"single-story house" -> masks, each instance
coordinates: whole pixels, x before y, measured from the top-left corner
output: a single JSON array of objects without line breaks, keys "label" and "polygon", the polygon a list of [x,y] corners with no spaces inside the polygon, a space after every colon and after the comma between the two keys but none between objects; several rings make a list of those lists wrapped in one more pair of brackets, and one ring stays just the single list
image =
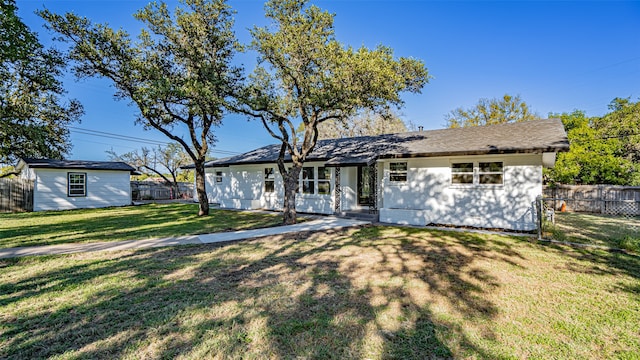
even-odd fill
[{"label": "single-story house", "polygon": [[20,172],[20,178],[34,180],[33,211],[77,209],[82,208],[93,208],[130,205],[132,203],[131,196],[130,175],[135,172],[134,168],[123,162],[63,160],[25,158],[20,160],[16,169]]},{"label": "single-story house", "polygon": [[[561,120],[552,119],[487,126],[421,131],[373,136],[320,140],[305,163],[300,176],[295,208],[300,212],[344,215],[350,212],[368,212],[379,215],[379,222],[400,224],[423,225],[433,224],[530,231],[536,228],[535,198],[542,194],[542,168],[554,166],[557,151],[568,151],[570,146]],[[284,202],[284,185],[276,163],[280,144],[263,147],[240,155],[206,162],[206,188],[208,199],[224,208],[281,210]]]}]

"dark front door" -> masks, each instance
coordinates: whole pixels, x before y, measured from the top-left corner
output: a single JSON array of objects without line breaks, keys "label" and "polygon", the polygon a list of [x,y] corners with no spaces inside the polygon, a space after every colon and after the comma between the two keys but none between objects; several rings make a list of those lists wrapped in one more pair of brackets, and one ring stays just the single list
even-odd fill
[{"label": "dark front door", "polygon": [[357,184],[358,205],[366,206],[370,205],[371,187],[371,168],[367,166],[358,166],[357,174],[357,178],[358,186]]}]

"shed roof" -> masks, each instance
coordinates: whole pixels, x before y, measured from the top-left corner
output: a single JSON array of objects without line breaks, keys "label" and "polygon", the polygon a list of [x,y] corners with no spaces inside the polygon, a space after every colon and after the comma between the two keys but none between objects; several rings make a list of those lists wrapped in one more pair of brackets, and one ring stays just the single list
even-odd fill
[{"label": "shed roof", "polygon": [[[364,165],[373,163],[378,159],[391,158],[426,157],[468,155],[534,153],[569,151],[569,143],[562,122],[558,119],[549,119],[524,122],[472,127],[420,131],[392,134],[335,139],[319,140],[311,154],[307,157],[307,161],[324,161],[326,166]],[[240,155],[210,161],[205,164],[206,167],[222,167],[231,165],[273,163],[277,161],[280,145],[276,144],[259,148]],[[287,155],[285,160],[289,161],[291,156]],[[193,168],[192,165],[185,168]]]},{"label": "shed roof", "polygon": [[[110,170],[134,172],[137,170],[125,162],[120,162],[94,161],[72,160],[40,159],[27,158],[23,158],[22,162],[32,168],[70,169],[83,170]],[[20,170],[22,166],[18,165],[18,170]]]}]

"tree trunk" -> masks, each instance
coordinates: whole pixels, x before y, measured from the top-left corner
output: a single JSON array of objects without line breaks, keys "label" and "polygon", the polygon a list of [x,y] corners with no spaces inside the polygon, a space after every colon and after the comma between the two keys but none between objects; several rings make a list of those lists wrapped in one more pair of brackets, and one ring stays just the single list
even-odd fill
[{"label": "tree trunk", "polygon": [[204,160],[200,160],[195,162],[195,173],[196,191],[198,199],[199,205],[199,209],[198,216],[204,216],[209,215],[209,205],[208,198],[206,193]]},{"label": "tree trunk", "polygon": [[284,196],[283,219],[283,225],[289,225],[297,223],[297,215],[295,205],[295,198],[299,185],[298,178],[302,167],[294,165],[284,176]]}]

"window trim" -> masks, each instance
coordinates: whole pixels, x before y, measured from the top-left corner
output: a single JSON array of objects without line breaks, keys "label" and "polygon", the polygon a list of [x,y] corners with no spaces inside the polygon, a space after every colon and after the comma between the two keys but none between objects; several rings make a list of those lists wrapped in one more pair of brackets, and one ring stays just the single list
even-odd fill
[{"label": "window trim", "polygon": [[[317,195],[315,183],[317,179],[316,172],[316,166],[303,166],[300,173],[300,183],[299,188],[302,194],[311,195]],[[311,177],[306,179],[304,177],[305,169],[311,169]],[[305,189],[305,183],[309,184],[312,186],[307,186],[307,189]],[[311,191],[307,192],[309,187]]]},{"label": "window trim", "polygon": [[[406,161],[395,161],[389,163],[389,181],[393,183],[403,183],[407,182],[408,178],[408,162]],[[394,164],[403,164],[404,166],[404,170],[402,170],[392,169],[392,168]],[[395,180],[393,179],[397,176],[404,177],[404,180]]]},{"label": "window trim", "polygon": [[[504,162],[500,161],[479,161],[478,164],[478,185],[503,185],[504,183]],[[489,164],[492,163],[499,163],[502,170],[498,171],[484,171],[483,173],[482,169],[481,164]],[[482,176],[486,176],[487,175],[500,175],[500,179],[501,179],[500,183],[484,183],[480,180],[482,180]]]},{"label": "window trim", "polygon": [[[322,166],[318,166],[317,169],[317,177],[316,194],[322,196],[330,196],[333,190],[331,184],[332,176],[331,169],[330,167]],[[328,192],[326,193],[320,193],[320,186],[321,182],[323,184],[328,184]],[[320,179],[320,175],[321,173],[320,169],[324,169],[324,174],[325,176],[328,169],[328,177],[324,176],[326,177],[324,179]]]},{"label": "window trim", "polygon": [[[453,185],[467,186],[476,184],[476,175],[475,177],[476,169],[475,162],[471,161],[465,161],[463,162],[451,162],[450,166],[451,176],[450,182]],[[454,165],[458,165],[461,164],[471,164],[471,172],[467,171],[454,171]],[[454,175],[465,176],[471,175],[471,182],[454,182]]]},{"label": "window trim", "polygon": [[214,174],[214,181],[217,185],[218,184],[222,183],[223,179],[223,171],[215,171]]},{"label": "window trim", "polygon": [[[504,172],[505,168],[504,161],[486,160],[479,161],[476,160],[472,161],[451,161],[449,166],[450,170],[450,186],[470,187],[474,186],[491,187],[504,186]],[[489,171],[481,172],[480,164],[486,164],[488,163],[497,163],[501,164],[501,171]],[[481,183],[480,180],[482,175],[500,175],[501,181],[500,183]],[[473,164],[473,172],[454,172],[453,169],[454,164]],[[463,183],[459,182],[453,182],[454,175],[472,175],[472,182]]]},{"label": "window trim", "polygon": [[[67,197],[87,197],[87,172],[67,172]],[[71,176],[81,176],[83,181],[80,183],[76,183],[72,184]],[[82,185],[82,193],[72,193],[72,185],[78,186]],[[78,190],[77,188],[73,190]]]},{"label": "window trim", "polygon": [[[296,193],[304,197],[315,196],[322,196],[327,197],[332,195],[334,188],[333,183],[333,172],[330,167],[319,165],[313,165],[309,166],[303,166],[300,172],[298,180],[298,188]],[[329,192],[325,194],[320,194],[319,189],[321,183],[329,183]],[[313,172],[313,178],[307,179],[303,178],[304,174],[304,169],[308,169],[306,168],[311,168]],[[320,179],[320,169],[326,169],[329,171],[327,179]],[[311,192],[305,192],[305,183],[309,184],[313,191]]]},{"label": "window trim", "polygon": [[[264,170],[263,174],[264,192],[267,193],[275,193],[275,171],[274,167],[265,167]],[[271,184],[271,188],[270,191],[267,187],[267,183]]]}]

